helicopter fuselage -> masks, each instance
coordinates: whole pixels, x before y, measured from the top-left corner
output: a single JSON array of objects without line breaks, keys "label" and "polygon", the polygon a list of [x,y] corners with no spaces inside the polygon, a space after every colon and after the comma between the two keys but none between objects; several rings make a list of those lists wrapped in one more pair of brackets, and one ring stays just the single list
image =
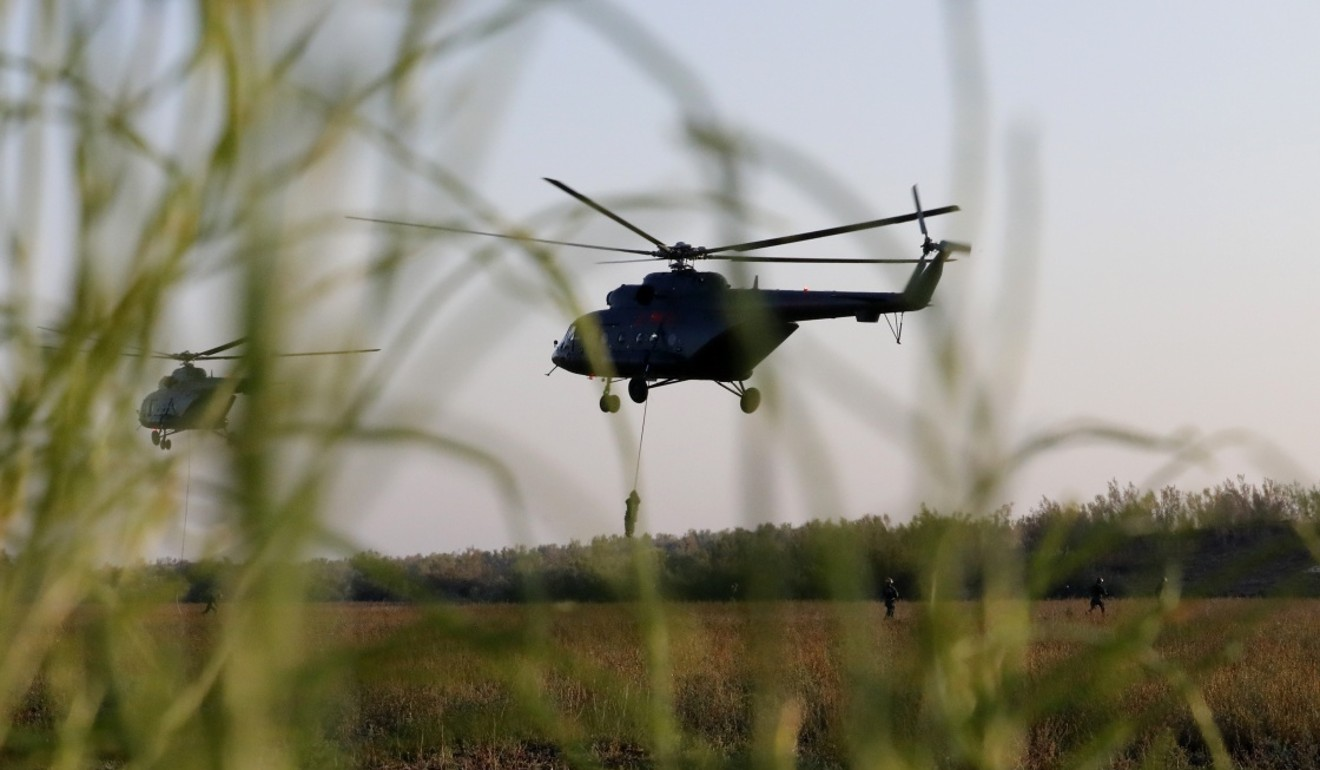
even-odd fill
[{"label": "helicopter fuselage", "polygon": [[[685,269],[647,275],[641,285],[622,285],[607,296],[607,308],[578,317],[556,345],[551,361],[557,366],[580,375],[651,380],[710,380],[732,383],[750,378],[752,370],[795,331],[801,321],[852,317],[861,322],[876,322],[882,314],[921,309],[930,299],[924,292],[872,292],[735,289],[718,273]],[[929,271],[942,266],[938,260],[921,266]]]},{"label": "helicopter fuselage", "polygon": [[[251,381],[244,377],[214,377],[194,365],[197,360],[231,360],[245,357],[233,354],[219,355],[246,342],[246,337],[239,338],[199,352],[154,353],[153,357],[181,361],[182,365],[160,380],[158,388],[144,398],[139,408],[139,423],[150,429],[153,444],[167,451],[171,446],[169,434],[185,430],[204,429],[227,433],[227,417],[237,395],[250,392]],[[333,350],[302,352],[284,352],[269,354],[278,357],[324,356],[377,352],[379,348],[367,349]]]},{"label": "helicopter fuselage", "polygon": [[222,430],[226,427],[226,419],[236,395],[241,389],[241,385],[230,378],[210,376],[198,367],[189,364],[177,368],[170,374],[161,379],[158,389],[147,395],[142,402],[139,411],[139,422],[144,427],[167,434],[179,431],[197,429]]}]

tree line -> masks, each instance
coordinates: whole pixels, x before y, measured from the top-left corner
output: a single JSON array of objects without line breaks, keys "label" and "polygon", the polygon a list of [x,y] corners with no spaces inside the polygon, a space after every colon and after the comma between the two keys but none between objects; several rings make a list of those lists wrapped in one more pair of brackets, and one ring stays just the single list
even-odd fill
[{"label": "tree line", "polygon": [[[887,579],[893,578],[903,597],[971,598],[1001,589],[1041,598],[1081,597],[1096,577],[1104,577],[1112,596],[1152,595],[1171,586],[1187,596],[1319,596],[1320,487],[1274,483],[1248,484],[1241,477],[1195,493],[1167,487],[1154,492],[1111,482],[1106,492],[1086,502],[1059,503],[1045,498],[1020,517],[1007,506],[985,515],[940,512],[923,507],[906,522],[894,522],[888,515],[715,531],[690,531],[683,535],[599,536],[587,542],[395,557],[369,551],[340,559],[312,559],[301,564],[308,599],[318,601],[387,602],[448,602],[619,601],[655,594],[680,601],[875,599]],[[224,591],[237,565],[226,560],[164,561],[109,569],[109,583],[122,590],[199,602]]]}]

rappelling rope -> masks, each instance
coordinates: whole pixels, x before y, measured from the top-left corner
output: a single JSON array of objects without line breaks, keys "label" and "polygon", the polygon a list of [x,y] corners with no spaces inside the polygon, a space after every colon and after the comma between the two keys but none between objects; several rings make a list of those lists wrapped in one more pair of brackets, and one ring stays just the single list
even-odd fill
[{"label": "rappelling rope", "polygon": [[189,508],[191,477],[191,453],[189,451],[187,461],[187,470],[185,492],[185,501],[184,512],[181,535],[180,555],[179,559],[181,563],[185,556],[187,527]]},{"label": "rappelling rope", "polygon": [[639,481],[643,442],[645,434],[647,413],[649,409],[649,398],[643,404],[643,418],[639,438],[639,442],[636,461],[633,489],[635,490]]},{"label": "rappelling rope", "polygon": [[[179,561],[181,567],[183,562],[186,551],[186,537],[190,495],[191,477],[191,452],[189,452],[187,459],[187,467],[185,489],[185,498],[184,513],[181,532],[180,554]],[[176,595],[176,609],[182,617],[182,605],[185,594]]]},{"label": "rappelling rope", "polygon": [[625,503],[624,529],[626,537],[632,537],[640,504],[640,498],[637,492],[637,486],[639,481],[642,452],[645,434],[646,420],[649,409],[649,399],[643,403],[643,416],[638,446],[633,487]]}]

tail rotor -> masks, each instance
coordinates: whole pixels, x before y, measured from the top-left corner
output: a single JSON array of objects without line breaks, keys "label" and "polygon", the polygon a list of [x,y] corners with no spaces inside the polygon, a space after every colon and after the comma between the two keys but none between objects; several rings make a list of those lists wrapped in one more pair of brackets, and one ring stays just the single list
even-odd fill
[{"label": "tail rotor", "polygon": [[943,240],[936,242],[930,237],[925,220],[925,213],[922,208],[919,196],[918,186],[914,184],[912,190],[917,220],[923,237],[922,252],[922,260],[926,259],[933,253],[939,253],[943,260],[949,260],[951,255],[957,253],[970,253],[971,248],[968,244],[952,241]]}]

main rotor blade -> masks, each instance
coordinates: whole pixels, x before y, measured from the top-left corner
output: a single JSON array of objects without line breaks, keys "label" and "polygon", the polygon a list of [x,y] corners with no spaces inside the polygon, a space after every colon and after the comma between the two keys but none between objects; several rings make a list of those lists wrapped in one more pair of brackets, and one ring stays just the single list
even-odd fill
[{"label": "main rotor blade", "polygon": [[771,257],[752,255],[711,255],[706,259],[748,263],[804,263],[827,264],[917,264],[924,260],[913,258],[822,258],[800,257]]},{"label": "main rotor blade", "polygon": [[[831,264],[867,263],[880,264],[917,264],[930,261],[928,259],[914,258],[870,259],[828,258],[791,258],[767,257],[747,255],[716,255],[703,258],[707,259],[747,263],[798,263]],[[629,264],[653,261],[644,259],[626,259],[624,260],[606,260],[596,264]],[[946,243],[946,251],[970,251],[969,247],[965,249],[948,248],[949,245],[962,245]],[[956,262],[957,258],[947,257],[945,262]]]},{"label": "main rotor blade", "polygon": [[602,214],[625,227],[655,245],[662,251],[668,250],[666,244],[584,195],[574,190],[560,181],[548,178],[543,179]]},{"label": "main rotor blade", "polygon": [[175,360],[187,362],[199,359],[235,358],[239,356],[222,357],[213,355],[232,348],[245,342],[245,336],[213,348],[195,353],[191,351],[185,351],[174,353],[155,352],[150,355],[155,358]]},{"label": "main rotor blade", "polygon": [[191,354],[194,358],[207,357],[219,352],[227,350],[245,342],[246,337],[242,337],[224,344],[195,354]]},{"label": "main rotor blade", "polygon": [[[374,349],[361,349],[305,352],[283,353],[274,353],[270,355],[280,357],[290,357],[311,356],[332,355],[353,354],[375,352],[379,352],[379,348]],[[237,355],[224,355],[220,356],[212,355],[198,355],[195,360],[239,360],[247,358],[249,356]]]},{"label": "main rotor blade", "polygon": [[907,214],[854,224],[768,239],[707,249],[704,253],[711,255],[724,251],[747,251],[837,235],[916,220],[922,217],[936,216],[959,211],[959,206],[952,205],[917,213]]},{"label": "main rotor blade", "polygon": [[422,228],[493,237],[517,241],[548,244],[633,254],[652,255],[651,251],[588,244],[490,232],[440,225],[392,220],[355,216],[347,216],[348,219],[369,222]]},{"label": "main rotor blade", "polygon": [[356,354],[363,353],[378,352],[382,349],[377,348],[373,349],[361,349],[307,352],[283,353],[275,353],[274,355],[281,357],[291,357],[310,356],[333,355]]}]

